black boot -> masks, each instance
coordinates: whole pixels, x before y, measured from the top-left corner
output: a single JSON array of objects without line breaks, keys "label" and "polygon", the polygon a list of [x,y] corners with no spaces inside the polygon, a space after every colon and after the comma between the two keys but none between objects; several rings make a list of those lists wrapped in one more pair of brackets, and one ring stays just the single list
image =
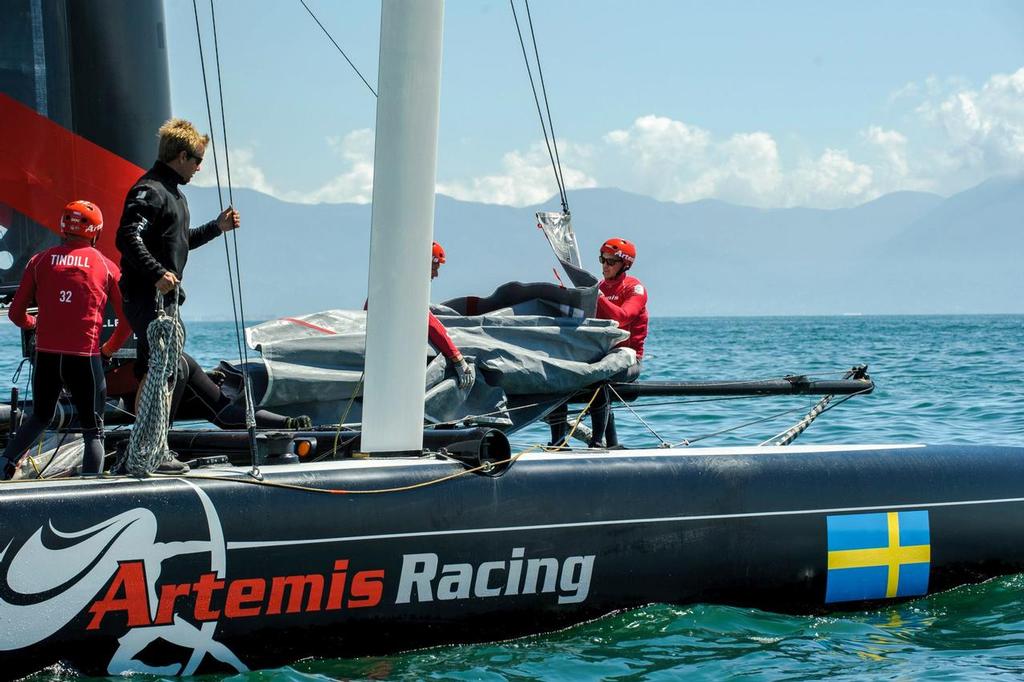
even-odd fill
[{"label": "black boot", "polygon": [[547,447],[555,447],[564,446],[569,431],[567,420],[568,415],[566,406],[563,404],[551,411],[544,420],[550,425],[551,440]]}]

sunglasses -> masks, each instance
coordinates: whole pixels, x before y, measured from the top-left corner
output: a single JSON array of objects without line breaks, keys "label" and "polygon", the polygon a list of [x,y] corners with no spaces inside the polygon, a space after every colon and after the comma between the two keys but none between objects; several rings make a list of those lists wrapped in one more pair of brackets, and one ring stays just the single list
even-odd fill
[{"label": "sunglasses", "polygon": [[600,263],[609,265],[613,265],[618,264],[624,262],[620,259],[612,258],[607,258],[603,256],[599,256]]},{"label": "sunglasses", "polygon": [[204,159],[204,157],[202,156],[196,155],[192,153],[189,153],[189,158],[194,159],[197,164],[197,165],[202,163]]}]

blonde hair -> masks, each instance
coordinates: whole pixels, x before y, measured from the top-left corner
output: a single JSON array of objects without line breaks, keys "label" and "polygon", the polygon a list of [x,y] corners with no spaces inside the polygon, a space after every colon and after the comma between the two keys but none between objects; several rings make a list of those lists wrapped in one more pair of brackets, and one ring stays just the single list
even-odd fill
[{"label": "blonde hair", "polygon": [[158,131],[159,141],[158,159],[166,163],[172,161],[183,151],[192,155],[198,156],[202,155],[210,139],[208,135],[201,134],[188,120],[173,118],[163,124]]}]

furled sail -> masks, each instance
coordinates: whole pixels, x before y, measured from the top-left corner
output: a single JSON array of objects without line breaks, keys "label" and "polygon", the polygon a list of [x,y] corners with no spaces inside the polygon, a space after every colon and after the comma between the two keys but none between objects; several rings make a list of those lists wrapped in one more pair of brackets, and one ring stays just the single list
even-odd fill
[{"label": "furled sail", "polygon": [[[456,421],[493,425],[510,431],[532,420],[579,390],[610,377],[637,362],[632,350],[615,347],[629,336],[612,321],[592,319],[593,293],[586,289],[565,289],[555,285],[510,283],[488,297],[455,299],[433,310],[463,354],[475,364],[478,379],[470,391],[460,390],[444,358],[424,344],[424,362],[428,362],[426,379],[425,422],[438,424]],[[283,318],[251,327],[246,332],[247,343],[262,353],[262,362],[256,368],[260,407],[281,412],[310,414],[317,423],[359,422],[365,339],[365,312],[334,310],[297,317]],[[519,410],[526,396],[545,404],[534,410]]]}]

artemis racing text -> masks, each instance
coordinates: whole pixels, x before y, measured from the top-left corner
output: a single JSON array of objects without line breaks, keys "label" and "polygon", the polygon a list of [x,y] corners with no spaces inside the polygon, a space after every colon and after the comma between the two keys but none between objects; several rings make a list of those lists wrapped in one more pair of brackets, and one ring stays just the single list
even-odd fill
[{"label": "artemis racing text", "polygon": [[396,603],[423,602],[463,599],[474,597],[481,598],[558,592],[558,604],[580,603],[588,597],[595,555],[569,556],[561,562],[553,557],[524,559],[525,548],[513,548],[510,560],[487,561],[475,566],[469,563],[440,564],[440,577],[438,572],[440,560],[437,554],[431,553],[404,555]]},{"label": "artemis racing text", "polygon": [[156,616],[152,619],[143,561],[131,561],[122,563],[102,598],[93,603],[89,609],[93,616],[86,629],[98,630],[107,614],[122,612],[127,615],[127,626],[132,627],[170,624],[178,611],[178,599],[193,603],[193,620],[200,622],[217,620],[221,618],[241,618],[327,610],[351,609],[378,606],[383,593],[384,569],[361,570],[348,575],[348,559],[334,561],[334,571],[328,575],[317,574],[278,576],[268,579],[260,578],[218,579],[215,573],[203,573],[195,583],[165,584],[160,586]]},{"label": "artemis racing text", "polygon": [[[195,622],[374,607],[379,606],[385,593],[385,569],[350,570],[348,559],[337,559],[331,573],[225,579],[212,572],[201,574],[195,582],[158,585],[156,611],[151,605],[144,561],[122,561],[103,595],[89,606],[88,630],[100,630],[106,617],[121,613],[129,628],[172,624],[175,616],[187,608]],[[510,559],[470,563],[442,563],[436,553],[404,554],[395,604],[556,593],[559,604],[580,603],[588,597],[595,555],[571,556],[561,560],[553,557],[525,558],[525,548],[513,548]]]}]

